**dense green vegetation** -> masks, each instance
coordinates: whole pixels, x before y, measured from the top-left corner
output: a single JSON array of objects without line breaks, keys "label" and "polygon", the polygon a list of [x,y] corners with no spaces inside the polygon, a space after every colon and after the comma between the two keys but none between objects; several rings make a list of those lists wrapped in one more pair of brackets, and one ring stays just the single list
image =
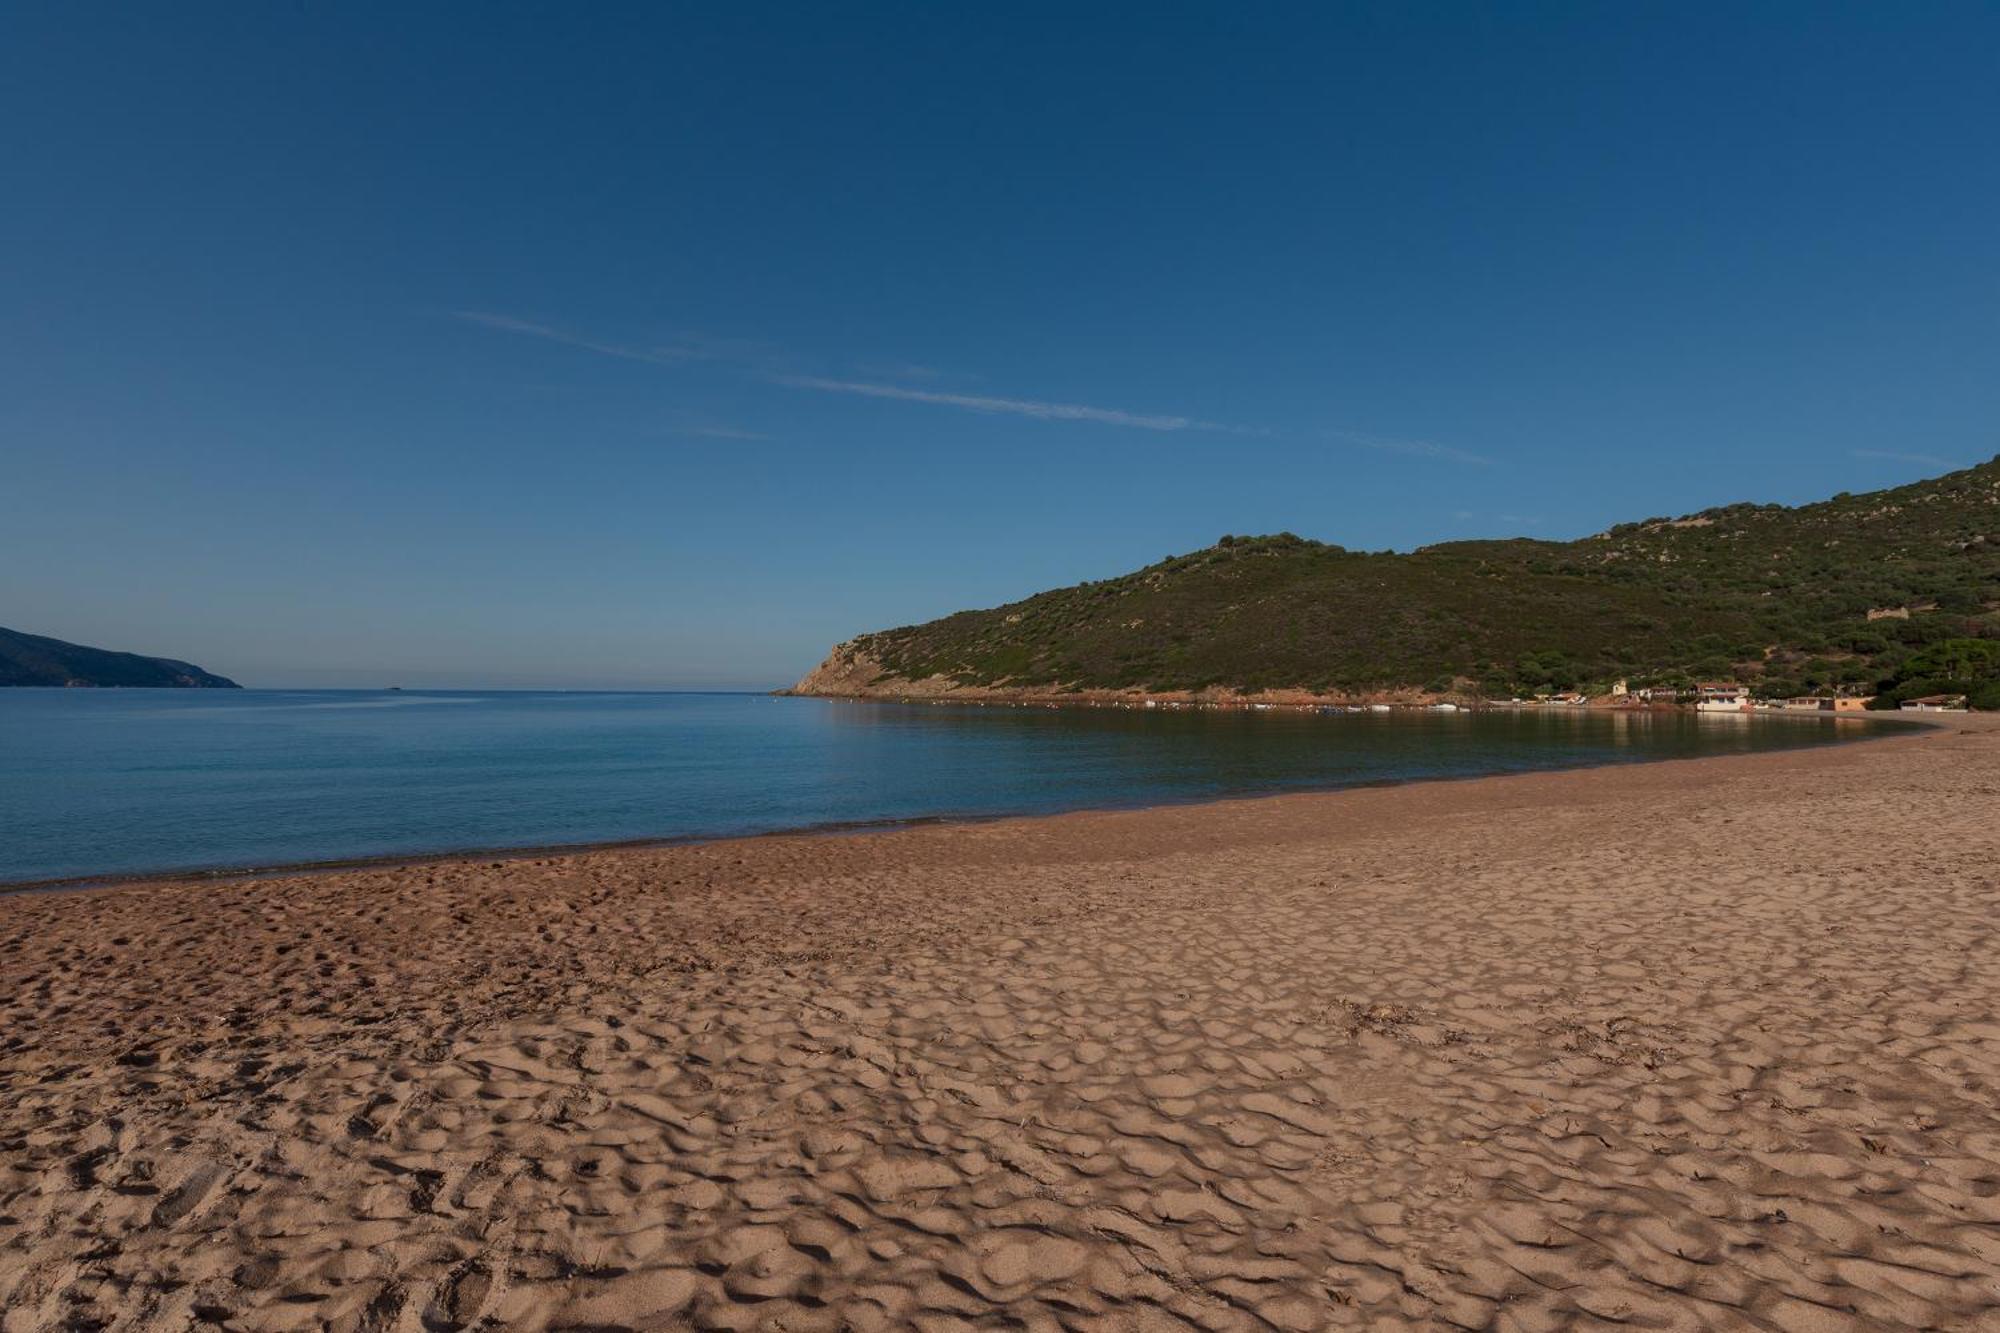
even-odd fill
[{"label": "dense green vegetation", "polygon": [[1893,676],[1881,683],[1881,692],[1871,707],[1892,708],[1906,700],[1933,695],[1964,695],[1972,708],[2000,710],[2000,638],[1972,639],[1941,640],[1912,654],[1898,666]]},{"label": "dense green vegetation", "polygon": [[965,685],[1085,688],[1300,688],[1335,693],[1403,687],[1509,696],[1541,690],[1740,679],[1768,694],[1861,693],[1944,676],[1912,674],[1925,650],[1948,640],[2000,640],[2000,457],[1977,467],[1913,485],[1798,507],[1738,504],[1676,519],[1654,518],[1567,543],[1520,540],[1447,543],[1406,554],[1356,552],[1294,536],[1236,537],[1117,578],[1046,592],[1009,605],[865,636],[854,645],[883,664],[891,678],[945,676]]},{"label": "dense green vegetation", "polygon": [[234,682],[177,660],[104,650],[0,628],[0,686],[196,687],[201,688],[237,688]]}]

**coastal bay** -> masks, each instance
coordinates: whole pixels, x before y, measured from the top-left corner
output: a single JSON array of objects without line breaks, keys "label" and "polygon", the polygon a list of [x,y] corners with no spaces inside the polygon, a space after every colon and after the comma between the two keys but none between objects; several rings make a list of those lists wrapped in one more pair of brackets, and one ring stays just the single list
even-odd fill
[{"label": "coastal bay", "polygon": [[1871,717],[1715,716],[1585,709],[1337,715],[1245,707],[1199,711],[897,704],[734,694],[459,691],[141,691],[19,690],[0,692],[0,885],[275,869],[448,853],[662,841],[1133,806],[1299,790],[1829,744],[1901,725]]},{"label": "coastal bay", "polygon": [[2000,724],[1974,714],[1867,744],[897,831],[378,867],[227,883],[168,882],[0,898],[0,1327],[293,1328],[1540,1327],[1608,1319],[1655,1327],[1975,1326],[2000,1314],[2000,1020],[1992,924],[2000,918]]},{"label": "coastal bay", "polygon": [[1259,1333],[1325,1329],[2000,1333],[2000,332],[1992,306],[2000,6],[1276,5],[139,5],[16,5],[0,55],[8,199],[0,623],[0,1333]]}]

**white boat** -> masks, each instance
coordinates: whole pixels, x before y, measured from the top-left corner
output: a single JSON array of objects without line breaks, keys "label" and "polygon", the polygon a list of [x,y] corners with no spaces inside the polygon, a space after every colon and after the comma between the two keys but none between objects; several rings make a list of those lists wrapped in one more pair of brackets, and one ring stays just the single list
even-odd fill
[{"label": "white boat", "polygon": [[1445,712],[1455,712],[1460,711],[1459,706],[1453,703],[1447,702],[1441,702],[1430,705],[1430,711]]},{"label": "white boat", "polygon": [[1372,713],[1387,713],[1392,711],[1391,706],[1386,704],[1369,704],[1368,711]]}]

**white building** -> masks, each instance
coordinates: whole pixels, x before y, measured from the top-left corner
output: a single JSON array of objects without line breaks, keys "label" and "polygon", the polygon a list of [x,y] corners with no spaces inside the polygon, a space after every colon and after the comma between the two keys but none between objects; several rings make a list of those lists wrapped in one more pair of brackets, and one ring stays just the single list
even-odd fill
[{"label": "white building", "polygon": [[1696,710],[1702,712],[1746,712],[1751,710],[1751,692],[1747,686],[1734,683],[1703,683],[1696,686]]}]

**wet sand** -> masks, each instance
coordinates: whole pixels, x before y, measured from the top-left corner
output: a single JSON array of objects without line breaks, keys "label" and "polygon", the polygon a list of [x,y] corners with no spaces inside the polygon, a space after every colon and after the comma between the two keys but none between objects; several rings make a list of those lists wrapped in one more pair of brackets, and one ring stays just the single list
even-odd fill
[{"label": "wet sand", "polygon": [[0,900],[0,1329],[905,1328],[1985,1328],[2000,1318],[2000,719],[1973,717],[1936,732],[1829,749],[955,827],[360,869],[235,883],[158,883]]}]

